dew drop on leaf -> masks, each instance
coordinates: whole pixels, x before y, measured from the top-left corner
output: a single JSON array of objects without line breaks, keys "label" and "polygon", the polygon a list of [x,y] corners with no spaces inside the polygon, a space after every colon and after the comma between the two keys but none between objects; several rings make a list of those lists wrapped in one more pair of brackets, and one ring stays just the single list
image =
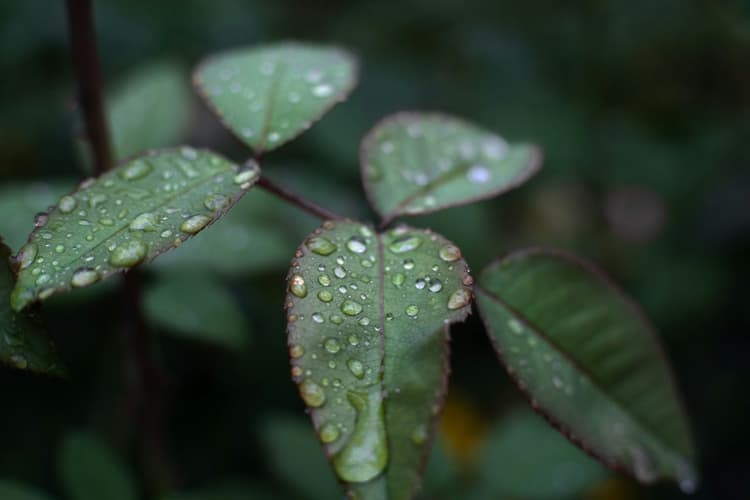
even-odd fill
[{"label": "dew drop on leaf", "polygon": [[337,250],[337,246],[326,238],[322,237],[313,237],[308,239],[306,245],[310,251],[319,255],[323,256],[327,256],[331,254]]},{"label": "dew drop on leaf", "polygon": [[412,251],[419,247],[423,241],[419,237],[411,235],[404,235],[393,240],[389,245],[389,250],[392,252],[397,254]]},{"label": "dew drop on leaf", "polygon": [[295,274],[290,279],[290,284],[289,289],[291,293],[297,297],[302,298],[307,297],[307,287],[304,279],[301,275]]},{"label": "dew drop on leaf", "polygon": [[439,255],[442,260],[448,262],[452,262],[457,260],[461,257],[461,253],[460,249],[456,246],[451,244],[446,244],[441,247],[439,251]]},{"label": "dew drop on leaf", "polygon": [[345,300],[341,306],[341,311],[345,314],[349,316],[356,316],[362,312],[362,305],[355,301],[351,300]]},{"label": "dew drop on leaf", "polygon": [[467,290],[463,289],[459,289],[450,296],[447,307],[451,310],[455,310],[465,306],[469,304],[471,299],[471,295]]},{"label": "dew drop on leaf", "polygon": [[371,480],[380,474],[386,467],[388,460],[388,452],[386,440],[383,405],[380,391],[374,391],[365,394],[360,392],[348,391],[347,398],[356,411],[356,418],[354,431],[342,450],[333,459],[334,469],[341,479],[348,482],[363,482]]},{"label": "dew drop on leaf", "polygon": [[110,264],[116,267],[131,267],[141,262],[145,257],[147,252],[147,248],[146,244],[138,240],[131,240],[116,247],[112,252],[109,259]]},{"label": "dew drop on leaf", "polygon": [[324,346],[326,350],[327,351],[332,354],[338,353],[340,351],[341,347],[340,343],[335,339],[333,338],[329,338],[325,341]]},{"label": "dew drop on leaf", "polygon": [[190,234],[194,234],[198,232],[211,222],[211,218],[205,215],[194,215],[185,220],[180,227],[180,231]]},{"label": "dew drop on leaf", "polygon": [[157,219],[156,215],[152,213],[147,212],[139,215],[130,222],[129,229],[133,231],[140,230],[149,232],[156,231],[157,227]]},{"label": "dew drop on leaf", "polygon": [[332,443],[338,439],[340,435],[338,428],[332,423],[325,423],[321,428],[319,432],[321,441],[326,444]]},{"label": "dew drop on leaf", "polygon": [[59,200],[58,207],[61,212],[66,214],[72,212],[76,207],[77,203],[76,199],[72,196],[66,195]]},{"label": "dew drop on leaf", "polygon": [[100,275],[95,269],[89,268],[80,268],[73,273],[71,281],[71,285],[74,287],[83,287],[88,286],[96,282],[100,279]]},{"label": "dew drop on leaf", "polygon": [[300,389],[301,395],[306,404],[312,407],[319,407],[323,405],[327,399],[323,388],[313,381],[309,379],[305,379],[300,385]]}]

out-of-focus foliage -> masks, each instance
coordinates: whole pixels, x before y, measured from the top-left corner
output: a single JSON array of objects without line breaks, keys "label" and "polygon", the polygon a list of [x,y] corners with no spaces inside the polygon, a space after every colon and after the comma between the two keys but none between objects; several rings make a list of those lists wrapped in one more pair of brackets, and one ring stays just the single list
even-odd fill
[{"label": "out-of-focus foliage", "polygon": [[[528,243],[554,244],[574,250],[602,264],[645,308],[660,331],[681,382],[698,441],[703,482],[694,498],[746,498],[749,402],[743,396],[750,376],[746,277],[750,247],[750,151],[750,6],[746,1],[704,2],[697,0],[565,2],[552,1],[400,2],[347,2],[315,3],[218,0],[211,2],[104,0],[96,2],[99,44],[108,92],[146,61],[169,59],[186,68],[218,50],[282,39],[311,39],[351,48],[364,61],[360,88],[299,140],[268,156],[265,172],[298,189],[311,190],[314,200],[350,216],[365,217],[357,168],[358,142],[377,119],[400,109],[433,109],[463,116],[514,141],[539,143],[545,154],[544,169],[525,188],[498,199],[409,221],[416,226],[428,226],[460,244],[468,261],[479,270],[497,254]],[[280,245],[266,250],[274,266],[221,271],[222,281],[234,291],[254,333],[252,347],[246,352],[215,350],[177,338],[159,337],[159,349],[170,377],[168,450],[181,479],[175,491],[206,492],[236,477],[275,493],[275,498],[299,498],[259,442],[261,415],[285,411],[304,416],[288,371],[281,302],[285,269],[298,241],[319,223],[290,208],[264,226]],[[61,498],[61,486],[50,475],[56,446],[71,428],[92,427],[126,445],[130,440],[128,370],[120,361],[120,337],[102,327],[122,313],[116,294],[93,294],[84,302],[51,301],[45,310],[54,340],[71,371],[71,384],[1,370],[0,385],[6,403],[0,413],[0,478],[33,485]],[[56,191],[21,213],[9,196],[18,184],[42,186],[50,179],[79,178],[80,166],[70,127],[77,117],[70,105],[73,87],[63,2],[29,0],[0,4],[0,233],[16,251],[33,226],[33,214],[59,199]],[[453,331],[453,390],[462,391],[492,425],[521,400],[498,366],[476,319]],[[181,141],[213,147],[242,162],[248,155],[201,106],[196,106]],[[587,498],[682,498],[675,487],[640,488],[606,481],[586,490]],[[459,494],[490,499],[497,497],[479,473],[480,458],[459,466]],[[437,498],[443,476],[428,473],[437,463],[434,457],[428,466],[425,498]],[[218,224],[179,250],[187,252],[222,226]],[[460,449],[445,445],[446,458],[456,460]],[[124,455],[133,470],[139,471],[137,455]],[[473,421],[470,413],[458,412],[454,420]],[[253,191],[235,210],[252,204]]]}]

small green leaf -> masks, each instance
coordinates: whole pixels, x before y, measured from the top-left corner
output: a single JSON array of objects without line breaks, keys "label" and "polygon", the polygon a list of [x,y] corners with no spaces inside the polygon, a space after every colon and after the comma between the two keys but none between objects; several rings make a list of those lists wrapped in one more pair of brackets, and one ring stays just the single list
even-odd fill
[{"label": "small green leaf", "polygon": [[232,349],[242,349],[246,347],[249,339],[249,326],[234,297],[220,282],[211,276],[200,272],[195,273],[160,273],[157,280],[146,289],[144,299],[144,307],[147,317],[153,322],[173,333],[184,337],[216,344]]},{"label": "small green leaf", "polygon": [[300,43],[284,43],[231,51],[212,57],[198,67],[194,75],[194,82],[198,90],[227,128],[257,153],[272,150],[291,140],[308,128],[333,106],[346,98],[356,83],[356,63],[350,54],[337,48]]},{"label": "small green leaf", "polygon": [[0,479],[0,498],[4,500],[51,500],[51,497],[30,486],[24,485],[14,481],[4,480]]},{"label": "small green leaf", "polygon": [[263,447],[266,459],[280,483],[288,486],[289,490],[295,494],[294,498],[313,500],[333,499],[340,496],[339,488],[335,477],[321,452],[314,433],[304,419],[284,414],[273,414],[265,417],[259,425],[258,437]]},{"label": "small green leaf", "polygon": [[118,84],[108,101],[108,116],[111,126],[113,151],[117,159],[124,159],[149,149],[174,145],[181,137],[189,117],[190,107],[190,94],[185,71],[179,65],[169,62],[157,62],[139,68],[130,76]]},{"label": "small green leaf", "polygon": [[369,227],[352,221],[326,222],[308,238],[298,250],[289,275],[288,312],[288,335],[293,377],[311,414],[314,425],[340,479],[357,498],[410,498],[418,486],[423,462],[430,447],[434,419],[442,407],[448,368],[447,336],[449,324],[464,319],[469,312],[471,279],[459,249],[437,234],[402,226],[379,235]]},{"label": "small green leaf", "polygon": [[122,164],[98,178],[84,181],[75,193],[61,197],[56,207],[47,214],[40,214],[27,244],[23,246],[16,257],[19,270],[18,281],[11,297],[12,308],[19,310],[34,301],[74,287],[88,286],[115,273],[125,271],[142,262],[150,261],[163,252],[175,247],[217,219],[252,186],[259,176],[259,167],[253,162],[242,168],[209,151],[183,147],[179,149],[156,151]]},{"label": "small green leaf", "polygon": [[568,437],[612,468],[625,470],[646,484],[661,478],[676,479],[683,491],[695,490],[697,478],[693,463],[695,452],[683,409],[672,381],[672,375],[651,327],[636,306],[591,265],[560,251],[535,249],[515,253],[491,265],[483,272],[476,290],[478,305],[490,336],[507,370],[534,405]]},{"label": "small green leaf", "polygon": [[63,442],[59,457],[59,471],[67,496],[71,500],[134,500],[138,497],[133,479],[125,465],[111,449],[95,435],[87,432],[79,432],[68,435]]},{"label": "small green leaf", "polygon": [[403,112],[386,117],[369,132],[362,142],[360,158],[364,187],[371,205],[387,222],[398,216],[423,214],[492,197],[518,186],[539,170],[542,155],[537,147],[527,144],[511,145],[497,135],[453,117],[434,113]]},{"label": "small green leaf", "polygon": [[528,410],[515,412],[499,421],[483,445],[478,462],[480,480],[490,486],[493,492],[500,498],[547,499],[582,498],[584,490],[606,476],[606,470],[590,457],[576,448],[546,424],[541,417]]},{"label": "small green leaf", "polygon": [[16,313],[12,311],[10,304],[10,294],[14,284],[15,276],[9,266],[10,251],[0,238],[0,335],[0,363],[20,369],[60,376],[64,376],[66,372],[62,363],[59,359],[50,340],[47,338],[40,320],[31,313]]}]

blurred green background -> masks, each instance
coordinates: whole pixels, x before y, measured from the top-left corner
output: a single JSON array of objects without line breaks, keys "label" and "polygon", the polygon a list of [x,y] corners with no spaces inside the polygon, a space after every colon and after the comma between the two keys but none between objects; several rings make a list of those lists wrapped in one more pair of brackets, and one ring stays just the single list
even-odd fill
[{"label": "blurred green background", "polygon": [[[264,159],[264,173],[351,217],[373,218],[360,189],[357,155],[359,139],[382,116],[400,109],[440,110],[465,117],[510,139],[537,142],[546,152],[543,171],[522,188],[496,199],[410,221],[437,230],[460,245],[476,272],[498,254],[526,245],[555,245],[575,251],[599,263],[642,304],[658,328],[682,388],[700,449],[702,483],[694,498],[721,499],[750,498],[747,382],[750,378],[750,291],[747,286],[750,234],[750,2],[685,0],[483,1],[432,0],[311,2],[218,0],[96,0],[96,19],[104,78],[120,157],[151,147],[183,143],[212,147],[239,161],[249,155],[189,92],[189,69],[205,56],[224,48],[290,39],[335,43],[352,49],[361,59],[361,83],[352,96],[299,139]],[[146,270],[146,304],[165,374],[165,460],[143,455],[133,408],[140,399],[121,333],[122,302],[115,282],[51,301],[43,312],[72,377],[64,382],[0,367],[0,500],[21,499],[21,488],[32,488],[51,498],[102,499],[95,491],[119,490],[123,500],[173,491],[173,499],[295,498],[319,500],[341,496],[319,450],[289,375],[282,305],[286,267],[297,245],[319,222],[253,190],[226,219]],[[476,316],[453,330],[453,374],[447,407],[422,496],[427,499],[564,498],[611,499],[678,498],[683,495],[672,484],[644,488],[602,469],[531,415],[497,362]],[[0,233],[16,251],[32,227],[33,216],[87,175],[80,117],[76,109],[63,0],[25,0],[0,3]]]}]

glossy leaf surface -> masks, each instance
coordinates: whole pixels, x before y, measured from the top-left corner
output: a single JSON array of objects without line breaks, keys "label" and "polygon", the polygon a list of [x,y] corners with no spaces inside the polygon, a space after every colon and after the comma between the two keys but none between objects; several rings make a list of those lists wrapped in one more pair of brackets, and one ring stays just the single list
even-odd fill
[{"label": "glossy leaf surface", "polygon": [[64,375],[65,370],[44,330],[40,320],[30,313],[12,311],[10,303],[10,296],[15,280],[15,276],[9,266],[10,251],[0,239],[0,363],[20,369],[55,375]]},{"label": "glossy leaf surface", "polygon": [[539,169],[542,155],[536,147],[528,144],[510,144],[495,134],[456,118],[435,113],[403,112],[385,118],[372,129],[363,140],[360,152],[360,162],[364,187],[371,205],[387,221],[399,216],[421,214],[492,197],[520,185]]},{"label": "glossy leaf surface", "polygon": [[402,226],[379,235],[370,227],[352,221],[326,222],[307,238],[298,251],[289,276],[287,301],[289,346],[294,380],[299,384],[300,394],[310,409],[313,423],[338,476],[358,498],[410,498],[418,486],[422,467],[432,436],[434,419],[442,407],[448,368],[447,336],[449,323],[463,320],[469,311],[471,278],[458,248],[437,234]]},{"label": "glossy leaf surface", "polygon": [[221,120],[238,138],[258,153],[274,149],[289,141],[308,128],[336,103],[344,100],[356,83],[356,65],[354,59],[343,50],[331,47],[294,43],[277,44],[236,50],[214,56],[200,65],[194,75],[194,82],[201,94]]},{"label": "glossy leaf surface", "polygon": [[513,254],[488,267],[482,274],[476,292],[478,305],[490,336],[506,368],[532,403],[569,438],[611,467],[629,472],[642,482],[649,483],[661,478],[676,479],[684,491],[694,491],[697,480],[693,465],[694,453],[690,432],[669,368],[651,327],[636,306],[592,266],[570,255],[551,250],[529,250]]},{"label": "glossy leaf surface", "polygon": [[208,151],[184,147],[177,149],[156,151],[122,164],[98,178],[86,181],[72,194],[61,197],[56,207],[47,214],[40,214],[27,244],[22,247],[16,258],[20,270],[17,283],[12,295],[12,307],[19,311],[31,302],[71,288],[87,286],[118,272],[125,271],[142,262],[150,261],[161,253],[178,246],[218,218],[252,186],[259,176],[258,164],[248,164],[241,168],[222,157]]}]

